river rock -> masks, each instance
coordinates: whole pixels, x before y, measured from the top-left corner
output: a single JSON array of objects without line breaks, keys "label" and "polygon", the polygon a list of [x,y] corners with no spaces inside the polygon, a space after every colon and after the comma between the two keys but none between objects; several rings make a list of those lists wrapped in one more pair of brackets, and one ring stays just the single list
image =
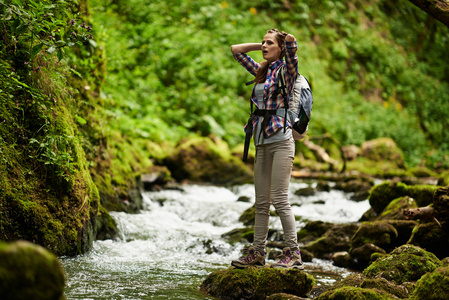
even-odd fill
[{"label": "river rock", "polygon": [[363,222],[359,227],[353,237],[351,243],[351,248],[357,248],[369,243],[373,244],[388,251],[392,250],[392,244],[394,240],[398,237],[398,233],[395,227],[390,224],[386,221],[377,221],[373,222]]},{"label": "river rock", "polygon": [[419,300],[423,299],[430,300],[436,300],[443,299],[448,296],[449,286],[449,266],[438,268],[432,272],[430,272],[421,277],[417,282],[414,290],[411,296],[410,295],[410,300]]},{"label": "river rock", "polygon": [[378,216],[373,219],[378,220],[404,220],[403,209],[419,208],[416,202],[416,201],[412,198],[408,196],[405,196],[392,200]]},{"label": "river rock", "polygon": [[64,292],[65,280],[63,268],[56,256],[44,248],[26,241],[16,241],[18,242],[8,243],[0,242],[0,299],[22,300],[60,300],[65,299]]},{"label": "river rock", "polygon": [[397,248],[387,255],[378,259],[365,269],[362,273],[368,278],[383,278],[396,284],[401,284],[405,282],[411,282],[419,280],[426,272],[432,272],[437,268],[442,266],[442,263],[434,254],[414,245],[404,245]]},{"label": "river rock", "polygon": [[285,293],[301,297],[307,296],[315,283],[313,276],[302,271],[293,269],[287,270],[276,269],[267,267],[261,268],[248,267],[244,269],[236,269],[231,267],[227,269],[216,271],[208,275],[201,285],[200,290],[205,294],[222,299],[264,299],[272,294]]},{"label": "river rock", "polygon": [[173,153],[164,160],[164,163],[170,171],[174,179],[178,181],[188,180],[196,182],[207,182],[215,184],[239,184],[252,182],[253,178],[253,171],[239,159],[232,155],[226,143],[220,140],[206,137],[195,137],[181,141]]},{"label": "river rock", "polygon": [[433,220],[429,222],[423,222],[418,225],[414,230],[409,242],[411,244],[419,246],[433,253],[441,259],[449,255],[449,232],[443,227]]},{"label": "river rock", "polygon": [[350,223],[348,224],[336,224],[331,227],[324,235],[311,243],[304,248],[311,252],[315,257],[322,258],[330,259],[335,252],[345,251],[349,250],[352,237],[357,230],[358,227],[357,224]]},{"label": "river rock", "polygon": [[373,140],[367,141],[362,144],[361,147],[362,156],[375,161],[380,161],[387,160],[395,163],[398,168],[404,168],[405,164],[403,154],[401,150],[391,138],[379,138]]},{"label": "river rock", "polygon": [[433,199],[433,194],[439,187],[431,185],[409,186],[400,182],[384,182],[384,183],[374,186],[371,190],[369,198],[369,202],[374,211],[379,214],[386,208],[391,201],[400,197],[408,196],[414,199],[419,207],[426,206],[432,203]]},{"label": "river rock", "polygon": [[358,287],[344,287],[328,291],[327,291],[322,294],[314,299],[319,300],[329,300],[358,299],[381,300],[394,299],[391,295],[384,291],[376,289],[366,289]]}]

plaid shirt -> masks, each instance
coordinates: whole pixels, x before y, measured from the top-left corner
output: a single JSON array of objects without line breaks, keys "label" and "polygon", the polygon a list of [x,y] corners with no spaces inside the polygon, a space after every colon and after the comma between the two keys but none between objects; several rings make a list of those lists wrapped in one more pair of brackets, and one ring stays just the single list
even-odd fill
[{"label": "plaid shirt", "polygon": [[[275,110],[284,107],[283,98],[280,92],[274,100],[272,96],[278,84],[277,76],[276,72],[278,68],[286,65],[287,72],[285,72],[285,83],[287,87],[288,95],[290,95],[293,87],[294,82],[298,73],[298,62],[296,54],[297,48],[297,41],[289,42],[285,41],[284,44],[285,61],[281,59],[271,63],[268,69],[264,89],[264,95],[263,97],[264,107],[259,107],[257,100],[255,96],[254,87],[251,96],[251,101],[260,109]],[[260,64],[254,61],[251,57],[244,53],[238,53],[233,56],[248,72],[255,76]],[[272,115],[264,135],[267,138],[283,127],[284,123],[284,118],[279,116]],[[253,129],[255,129],[259,118],[255,118],[253,125]],[[292,125],[287,121],[288,126]]]}]

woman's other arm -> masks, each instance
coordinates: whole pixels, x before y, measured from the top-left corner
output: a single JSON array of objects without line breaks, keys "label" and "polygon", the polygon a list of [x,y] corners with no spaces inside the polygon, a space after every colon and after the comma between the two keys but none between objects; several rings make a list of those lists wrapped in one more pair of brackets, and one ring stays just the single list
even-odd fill
[{"label": "woman's other arm", "polygon": [[232,45],[231,47],[231,50],[233,54],[242,53],[248,53],[246,52],[261,50],[262,44],[260,43],[245,43],[243,44]]}]

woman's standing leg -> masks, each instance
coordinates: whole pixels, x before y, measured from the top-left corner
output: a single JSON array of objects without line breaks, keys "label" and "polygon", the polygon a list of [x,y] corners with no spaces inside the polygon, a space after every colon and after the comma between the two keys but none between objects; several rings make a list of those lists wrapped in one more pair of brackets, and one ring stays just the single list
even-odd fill
[{"label": "woman's standing leg", "polygon": [[253,243],[255,248],[264,252],[269,228],[269,214],[271,199],[271,174],[273,165],[272,156],[270,149],[270,144],[267,145],[261,145],[256,147],[256,153],[254,171],[255,197],[256,195],[255,204],[256,211],[255,214],[254,241]]}]

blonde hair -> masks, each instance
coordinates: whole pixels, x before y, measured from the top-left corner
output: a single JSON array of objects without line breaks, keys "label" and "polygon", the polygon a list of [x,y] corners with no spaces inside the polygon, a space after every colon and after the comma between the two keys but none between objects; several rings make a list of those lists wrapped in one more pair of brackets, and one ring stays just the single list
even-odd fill
[{"label": "blonde hair", "polygon": [[[260,65],[259,69],[257,70],[255,79],[255,83],[261,83],[265,82],[267,74],[268,66],[269,66],[268,61],[262,61]],[[287,35],[287,33],[280,31],[276,29],[271,29],[267,31],[267,34],[270,33],[274,34],[279,47],[283,47],[285,39]],[[279,58],[280,59],[284,57],[284,52],[282,51]]]}]

